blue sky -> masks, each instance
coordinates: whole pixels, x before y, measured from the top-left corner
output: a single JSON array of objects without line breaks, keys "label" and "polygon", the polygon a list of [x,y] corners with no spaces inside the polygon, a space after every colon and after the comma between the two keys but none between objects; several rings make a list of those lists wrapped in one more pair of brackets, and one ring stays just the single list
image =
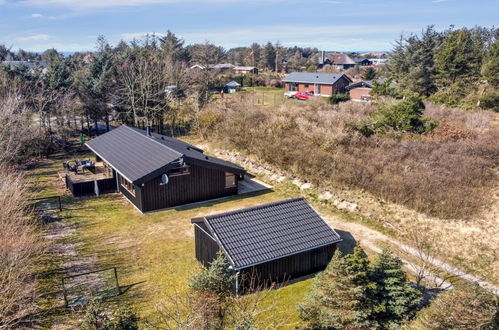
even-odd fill
[{"label": "blue sky", "polygon": [[402,33],[417,33],[430,23],[443,30],[453,24],[458,27],[479,25],[488,27],[499,25],[499,0],[477,0],[473,1],[459,0],[355,0],[314,0],[306,1],[284,0],[62,0],[0,0],[0,42],[15,50],[19,48],[35,51],[42,51],[48,48],[55,48],[61,51],[72,51],[93,50],[97,36],[102,34],[114,45],[121,39],[128,40],[139,38],[148,33],[160,34],[170,30],[182,37],[188,43],[209,41],[227,48],[248,45],[252,42],[280,41],[284,45],[309,46],[327,50],[390,50],[394,39]]}]

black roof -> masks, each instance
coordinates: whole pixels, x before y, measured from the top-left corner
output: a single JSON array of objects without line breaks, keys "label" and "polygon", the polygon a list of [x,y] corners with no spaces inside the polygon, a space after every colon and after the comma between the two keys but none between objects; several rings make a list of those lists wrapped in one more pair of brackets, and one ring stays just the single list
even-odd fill
[{"label": "black roof", "polygon": [[169,137],[157,134],[152,134],[152,136],[148,136],[145,130],[138,129],[124,125],[91,140],[86,143],[87,147],[104,160],[120,174],[130,181],[136,184],[141,184],[163,173],[168,169],[174,166],[181,159],[188,164],[193,164],[240,174],[246,173],[243,168],[232,163],[213,157],[206,156],[201,149],[182,141]]},{"label": "black roof", "polygon": [[295,198],[262,205],[192,220],[193,224],[202,222],[206,224],[212,236],[226,254],[233,265],[236,269],[246,268],[254,265],[328,245],[341,241],[340,237],[321,217],[304,198]]},{"label": "black roof", "polygon": [[347,80],[352,81],[349,77],[344,74],[325,73],[309,72],[292,72],[285,77],[282,81],[285,82],[291,82],[310,83],[329,84],[334,85],[340,78],[345,77]]}]

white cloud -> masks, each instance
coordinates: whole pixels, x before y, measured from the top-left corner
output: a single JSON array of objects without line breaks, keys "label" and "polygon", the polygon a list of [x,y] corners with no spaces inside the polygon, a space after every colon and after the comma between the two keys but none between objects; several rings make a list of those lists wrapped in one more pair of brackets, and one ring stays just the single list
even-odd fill
[{"label": "white cloud", "polygon": [[242,29],[236,29],[225,28],[220,30],[197,32],[187,32],[178,34],[188,42],[201,42],[208,40],[217,44],[225,44],[228,42],[238,45],[243,45],[251,43],[253,41],[279,41],[285,45],[290,45],[314,42],[341,40],[348,40],[354,38],[362,38],[366,39],[368,36],[381,34],[397,36],[403,30],[407,32],[415,32],[419,31],[419,27],[414,27],[409,29],[398,26],[376,25],[328,25],[320,26],[283,25],[279,26],[264,26]]},{"label": "white cloud", "polygon": [[166,35],[162,33],[152,32],[135,32],[133,33],[124,33],[120,35],[121,39],[125,40],[126,41],[130,41],[134,39],[142,39],[149,35],[150,36],[154,35],[158,37],[161,37]]},{"label": "white cloud", "polygon": [[432,0],[433,3],[440,3],[450,1],[448,0]]},{"label": "white cloud", "polygon": [[[268,41],[274,42],[278,41],[285,46],[316,47],[322,49],[335,50],[385,50],[391,48],[390,42],[396,39],[402,30],[406,32],[418,32],[420,28],[416,27],[410,28],[398,26],[376,25],[332,25],[314,26],[292,25],[279,25],[275,26],[261,26],[244,28],[232,27],[226,27],[222,29],[206,30],[202,32],[192,31],[176,31],[179,37],[183,38],[187,44],[194,43],[202,43],[206,41],[228,48],[249,45],[253,42],[264,43]],[[147,34],[161,36],[161,33],[147,32],[132,32],[120,34],[120,38],[127,41],[144,38]]]},{"label": "white cloud", "polygon": [[32,18],[42,18],[43,16],[43,15],[38,13],[34,13],[29,16]]},{"label": "white cloud", "polygon": [[49,40],[50,38],[51,37],[47,34],[33,34],[35,35],[22,36],[15,38],[15,40],[23,42],[32,41],[38,41]]}]

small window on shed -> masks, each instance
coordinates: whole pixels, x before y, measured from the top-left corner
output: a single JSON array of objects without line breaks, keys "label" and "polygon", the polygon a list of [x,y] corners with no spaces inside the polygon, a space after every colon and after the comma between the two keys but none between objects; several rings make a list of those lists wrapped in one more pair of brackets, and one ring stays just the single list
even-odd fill
[{"label": "small window on shed", "polygon": [[304,84],[304,88],[308,88],[309,86],[309,84]]},{"label": "small window on shed", "polygon": [[186,175],[190,174],[190,166],[188,165],[183,165],[183,166],[170,169],[169,171],[168,169],[168,174],[170,177],[177,176]]},{"label": "small window on shed", "polygon": [[237,186],[236,175],[232,173],[226,172],[225,175],[225,188],[232,188]]},{"label": "small window on shed", "polygon": [[122,176],[120,176],[120,185],[124,188],[134,196],[135,196],[135,188],[133,184]]}]

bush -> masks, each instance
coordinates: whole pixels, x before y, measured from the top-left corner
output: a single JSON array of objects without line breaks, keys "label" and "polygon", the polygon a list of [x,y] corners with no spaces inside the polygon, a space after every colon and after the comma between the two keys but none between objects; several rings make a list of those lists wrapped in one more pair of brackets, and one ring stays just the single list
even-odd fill
[{"label": "bush", "polygon": [[85,330],[137,330],[139,318],[137,316],[134,311],[133,311],[127,307],[123,307],[113,311],[107,311],[100,300],[94,299],[87,304],[80,329]]},{"label": "bush", "polygon": [[219,297],[227,296],[235,294],[235,286],[236,274],[224,254],[220,250],[217,254],[217,258],[212,261],[209,268],[205,268],[200,272],[192,277],[190,285],[192,289],[196,291],[212,293]]},{"label": "bush", "polygon": [[494,294],[482,288],[477,283],[463,283],[456,286],[452,289],[442,293],[433,300],[429,306],[419,312],[415,320],[410,324],[409,328],[415,330],[438,329],[498,329],[499,321],[499,306],[497,298]]},{"label": "bush", "polygon": [[480,104],[482,108],[492,110],[496,112],[499,112],[499,93],[491,93],[484,95],[480,100]]},{"label": "bush", "polygon": [[304,302],[298,305],[299,316],[313,329],[365,329],[369,328],[382,329],[395,329],[414,316],[421,300],[421,293],[411,287],[402,268],[402,262],[388,251],[383,251],[372,264],[358,244],[353,253],[344,257],[337,251],[325,271],[319,274],[314,281],[310,293]]},{"label": "bush", "polygon": [[[437,134],[438,128],[430,134],[418,135],[400,132],[400,139],[394,139],[390,136],[376,134],[367,138],[356,129],[351,128],[367,125],[367,129],[372,129],[372,113],[376,111],[373,104],[350,102],[337,104],[335,111],[331,111],[331,106],[316,102],[272,108],[256,106],[244,99],[224,107],[206,109],[219,113],[218,121],[205,131],[207,137],[227,147],[251,154],[281,170],[324,189],[352,187],[365,190],[380,198],[439,217],[452,218],[470,217],[490,204],[495,177],[494,168],[499,165],[499,136],[496,130],[488,129],[493,121],[493,114],[486,111],[474,112],[451,109],[439,110],[432,105],[427,110],[431,118],[451,127],[463,127],[472,134],[465,138],[442,137]],[[280,148],[269,148],[270,144]]]},{"label": "bush", "polygon": [[373,128],[373,132],[386,133],[390,131],[404,132],[419,133],[419,134],[428,132],[432,130],[437,126],[436,122],[423,117],[424,106],[421,108],[420,99],[416,98],[417,99],[406,99],[398,102],[392,106],[382,105],[374,112],[373,117],[375,121]]},{"label": "bush", "polygon": [[329,97],[329,103],[332,104],[337,104],[341,102],[345,102],[350,100],[350,97],[348,93],[344,94],[334,94]]}]

